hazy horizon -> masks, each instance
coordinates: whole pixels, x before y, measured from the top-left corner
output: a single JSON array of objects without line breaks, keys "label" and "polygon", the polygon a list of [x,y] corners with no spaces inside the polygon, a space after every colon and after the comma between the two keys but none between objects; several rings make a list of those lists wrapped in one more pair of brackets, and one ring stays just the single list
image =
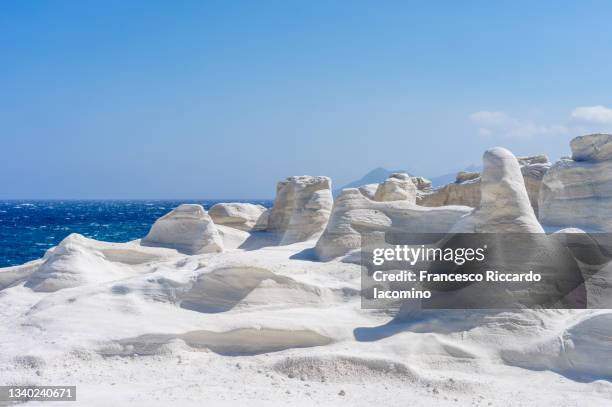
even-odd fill
[{"label": "hazy horizon", "polygon": [[569,141],[579,134],[612,131],[612,85],[608,79],[612,68],[612,3],[603,1],[578,2],[515,2],[503,4],[480,1],[421,4],[390,1],[382,8],[378,2],[193,2],[23,2],[0,4],[0,80],[0,199],[244,199],[272,199],[277,181],[292,175],[328,175],[337,187],[358,179],[376,167],[400,168],[428,178],[480,164],[483,151],[494,146],[504,146],[517,155],[547,154],[552,160],[570,154]]}]

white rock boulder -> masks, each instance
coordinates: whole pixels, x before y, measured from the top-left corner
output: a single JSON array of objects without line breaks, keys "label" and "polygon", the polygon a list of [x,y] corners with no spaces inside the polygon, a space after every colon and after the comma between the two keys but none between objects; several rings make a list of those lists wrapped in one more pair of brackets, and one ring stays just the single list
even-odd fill
[{"label": "white rock boulder", "polygon": [[362,186],[358,188],[361,193],[368,198],[374,200],[374,198],[378,189],[379,185],[379,184],[374,183],[376,184],[369,184]]},{"label": "white rock boulder", "polygon": [[436,207],[448,205],[459,205],[472,207],[476,207],[480,202],[480,174],[472,172],[461,172],[457,174],[455,182],[442,187],[428,193],[420,194],[417,199],[417,204],[428,207]]},{"label": "white rock boulder", "polygon": [[575,138],[569,143],[572,151],[572,159],[575,161],[603,161],[612,160],[612,134],[589,134],[591,135],[580,136]]},{"label": "white rock boulder", "polygon": [[412,176],[411,178],[413,182],[417,189],[417,193],[420,192],[430,192],[432,189],[432,183],[429,179],[419,176]]},{"label": "white rock boulder", "polygon": [[521,171],[530,202],[537,217],[539,213],[539,196],[543,178],[552,165],[545,155],[536,155],[538,156],[518,157],[517,158],[521,167]]},{"label": "white rock boulder", "polygon": [[215,225],[222,225],[245,231],[250,231],[254,230],[256,225],[260,225],[265,222],[259,222],[260,217],[266,212],[266,208],[261,205],[257,205],[249,203],[219,203],[214,205],[209,209],[208,213]]},{"label": "white rock boulder", "polygon": [[329,218],[333,202],[330,177],[321,176],[294,176],[278,183],[274,204],[269,213],[268,231],[279,234],[281,244],[290,244],[319,237],[325,228]]},{"label": "white rock boulder", "polygon": [[543,179],[539,200],[539,216],[542,223],[548,226],[563,227],[577,227],[589,230],[612,232],[612,157],[608,153],[612,148],[612,136],[608,135],[597,134],[575,138],[571,143],[574,160],[564,159],[554,164],[547,172]]},{"label": "white rock boulder", "polygon": [[472,233],[494,233],[503,232],[526,233],[544,233],[543,229],[536,217],[528,196],[518,160],[510,151],[500,147],[497,147],[486,151],[483,157],[483,171],[481,179],[481,202],[474,211],[459,222],[454,229],[455,232]]},{"label": "white rock boulder", "polygon": [[603,362],[609,359],[612,351],[612,313],[608,310],[594,313],[586,313],[574,317],[566,328],[536,343],[516,349],[502,351],[501,355],[506,363],[530,369],[541,370],[545,369],[555,371],[573,376],[587,376],[592,380],[596,378],[612,378],[612,364]]},{"label": "white rock boulder", "polygon": [[177,255],[176,251],[157,248],[142,247],[134,243],[116,243],[102,242],[87,238],[78,234],[72,234],[67,237],[57,246],[48,250],[44,257],[42,262],[27,279],[25,286],[39,292],[51,292],[83,285],[112,281],[130,276],[133,272],[129,266],[150,262],[163,260]]},{"label": "white rock boulder", "polygon": [[223,242],[213,221],[201,205],[195,204],[182,204],[167,214],[157,220],[151,228],[148,234],[140,243],[144,246],[149,246],[171,248],[176,250],[182,253],[191,255],[198,254],[219,252],[223,251]]},{"label": "white rock boulder", "polygon": [[383,234],[387,232],[412,233],[437,233],[448,232],[460,218],[470,212],[472,208],[457,206],[451,206],[436,208],[427,208],[415,205],[408,200],[381,202],[371,200],[358,189],[350,188],[344,190],[336,199],[329,222],[325,231],[317,243],[315,250],[318,257],[323,260],[328,260],[344,256],[360,248],[362,235],[367,234]]},{"label": "white rock boulder", "polygon": [[383,202],[396,201],[401,201],[405,200],[414,203],[416,202],[417,188],[409,175],[404,173],[394,173],[389,176],[390,177],[378,186],[374,198],[375,201]]},{"label": "white rock boulder", "polygon": [[476,172],[461,171],[457,174],[455,183],[459,184],[462,183],[480,178],[480,173]]},{"label": "white rock boulder", "polygon": [[[447,205],[463,205],[473,207],[479,206],[481,199],[481,177],[479,172],[465,172],[463,171],[458,173],[455,182],[447,185],[428,193],[420,194],[417,199],[417,203],[422,206],[433,207]],[[534,209],[536,216],[538,215],[538,205],[540,189],[543,177],[551,166],[551,164],[545,155],[537,155],[535,156],[519,157],[518,160],[531,205]]]}]

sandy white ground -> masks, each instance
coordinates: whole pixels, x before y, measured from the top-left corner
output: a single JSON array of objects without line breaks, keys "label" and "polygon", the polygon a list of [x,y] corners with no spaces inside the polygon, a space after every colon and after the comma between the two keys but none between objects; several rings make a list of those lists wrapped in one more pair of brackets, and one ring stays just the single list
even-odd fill
[{"label": "sandy white ground", "polygon": [[[397,324],[390,313],[360,309],[359,266],[338,262],[317,262],[309,260],[315,241],[249,250],[232,248],[222,253],[186,256],[168,249],[140,248],[137,243],[109,244],[73,236],[69,250],[50,252],[44,259],[19,267],[0,270],[0,289],[0,317],[0,384],[77,385],[78,405],[96,406],[121,405],[173,406],[180,405],[345,405],[356,406],[399,405],[506,406],[510,405],[603,406],[612,405],[612,387],[609,370],[612,360],[612,312],[604,310],[566,311],[448,312],[440,311],[419,315]],[[45,262],[54,261],[53,272],[35,275]],[[37,291],[35,287],[56,287],[64,284],[72,286],[49,292]],[[10,275],[21,277],[7,285]]]}]

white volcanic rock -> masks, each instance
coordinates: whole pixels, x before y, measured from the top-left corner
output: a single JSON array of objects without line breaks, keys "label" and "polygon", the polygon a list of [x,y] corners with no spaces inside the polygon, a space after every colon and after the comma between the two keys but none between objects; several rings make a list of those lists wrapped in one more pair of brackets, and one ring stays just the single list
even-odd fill
[{"label": "white volcanic rock", "polygon": [[542,223],[549,226],[566,227],[579,227],[589,230],[612,231],[612,162],[612,156],[608,155],[612,148],[612,136],[603,134],[577,137],[571,141],[573,157],[580,160],[562,159],[554,164],[543,178],[539,202],[539,213]]},{"label": "white volcanic rock", "polygon": [[251,232],[244,231],[230,226],[220,225],[215,225],[223,243],[224,251],[230,249],[235,249],[239,247],[247,241],[251,236]]},{"label": "white volcanic rock", "polygon": [[572,152],[572,159],[575,161],[604,161],[612,159],[612,134],[592,134],[590,135],[580,136],[573,139],[570,144]]},{"label": "white volcanic rock", "polygon": [[0,291],[12,286],[19,284],[25,280],[37,270],[44,260],[42,259],[37,259],[19,266],[15,266],[4,268],[0,268]]},{"label": "white volcanic rock", "polygon": [[358,188],[361,193],[366,197],[372,200],[374,200],[375,195],[377,190],[378,190],[379,184],[368,184]]},{"label": "white volcanic rock", "polygon": [[393,173],[389,178],[379,185],[375,194],[374,199],[376,201],[382,202],[406,200],[412,203],[416,202],[417,189],[410,176],[404,173]]},{"label": "white volcanic rock", "polygon": [[521,171],[530,201],[536,215],[537,217],[539,213],[539,196],[543,178],[552,165],[545,155],[536,155],[538,156],[521,157],[517,157],[518,161],[521,166]]},{"label": "white volcanic rock", "polygon": [[412,176],[411,179],[417,189],[417,193],[420,192],[428,192],[432,190],[432,182],[428,179],[423,177],[417,176]]},{"label": "white volcanic rock", "polygon": [[483,157],[483,171],[481,179],[481,202],[475,211],[460,221],[454,229],[455,232],[472,233],[487,233],[504,232],[527,233],[540,233],[544,232],[535,215],[528,196],[518,160],[511,152],[503,148],[497,147],[486,151]]},{"label": "white volcanic rock", "polygon": [[359,189],[350,188],[344,190],[334,203],[331,217],[325,231],[317,243],[315,250],[319,258],[323,260],[328,260],[346,255],[360,248],[361,242],[361,234],[372,233],[398,232],[403,233],[433,233],[448,232],[460,218],[470,212],[470,208],[458,206],[450,206],[438,208],[427,208],[418,206],[407,200],[384,202],[374,201],[363,195]]},{"label": "white volcanic rock", "polygon": [[148,234],[141,242],[142,245],[147,246],[162,247],[175,249],[182,253],[190,255],[217,252],[223,251],[223,243],[215,225],[210,217],[201,205],[193,204],[182,204],[167,214],[157,220],[151,228]]},{"label": "white volcanic rock", "polygon": [[599,135],[578,137],[571,142],[575,158],[585,159],[590,156],[593,161],[576,161],[568,159],[563,159],[552,166],[543,178],[539,202],[539,214],[541,222],[547,226],[570,227],[578,227],[590,230],[612,232],[612,158],[605,161],[600,161],[607,156],[605,152],[612,149],[612,138]]},{"label": "white volcanic rock", "polygon": [[215,225],[223,225],[246,231],[252,231],[259,221],[259,219],[266,210],[265,206],[248,203],[218,203],[211,207],[208,212]]},{"label": "white volcanic rock", "polygon": [[596,162],[580,162],[569,160],[563,160],[554,164],[544,177],[540,194],[539,213],[542,223],[551,226],[571,226],[610,232],[612,231],[612,173],[612,161]]},{"label": "white volcanic rock", "polygon": [[423,177],[417,176],[412,176],[411,178],[413,182],[416,187],[416,198],[415,202],[417,203],[421,201],[424,196],[429,195],[433,192],[432,183],[429,179]]},{"label": "white volcanic rock", "polygon": [[130,276],[129,266],[162,260],[169,257],[177,255],[176,251],[143,247],[133,243],[115,243],[101,242],[76,234],[72,234],[67,237],[57,246],[47,251],[42,263],[33,272],[27,280],[25,286],[40,292],[53,292],[61,289],[75,287],[88,284],[101,283]]},{"label": "white volcanic rock", "polygon": [[450,205],[460,205],[472,207],[476,207],[480,202],[480,174],[473,172],[461,172],[457,174],[456,181],[429,193],[419,195],[417,199],[417,204],[422,206],[431,207],[436,207]]},{"label": "white volcanic rock", "polygon": [[480,173],[476,172],[473,172],[461,171],[457,174],[455,183],[459,184],[468,181],[474,180],[480,178]]},{"label": "white volcanic rock", "polygon": [[333,202],[330,177],[321,176],[294,176],[278,183],[274,204],[270,211],[268,225],[268,231],[280,234],[280,244],[290,244],[319,237],[325,228],[329,218]]},{"label": "white volcanic rock", "polygon": [[574,376],[583,375],[608,378],[612,378],[612,364],[603,362],[609,360],[612,350],[612,313],[608,310],[576,316],[577,321],[537,343],[516,349],[502,351],[501,356],[506,363],[530,369],[541,370],[551,370]]},{"label": "white volcanic rock", "polygon": [[262,231],[267,230],[269,222],[269,218],[271,210],[270,207],[263,212],[261,214],[257,220],[256,224],[254,225],[252,230],[255,231]]},{"label": "white volcanic rock", "polygon": [[550,164],[550,162],[547,156],[542,154],[539,155],[529,156],[516,157],[521,167],[524,166],[532,165],[537,164]]},{"label": "white volcanic rock", "polygon": [[612,297],[610,293],[612,289],[612,259],[609,253],[612,248],[612,240],[608,234],[593,233],[589,234],[582,230],[577,228],[567,228],[554,232],[549,236],[571,251],[574,258],[578,260],[576,263],[583,276],[587,299],[587,308],[594,309],[612,309]]},{"label": "white volcanic rock", "polygon": [[[481,196],[481,181],[480,174],[476,172],[462,172],[458,173],[455,183],[447,185],[429,193],[419,195],[417,199],[417,203],[422,206],[433,207],[447,205],[463,205],[472,207],[476,207],[480,204]],[[538,208],[539,193],[543,177],[550,167],[551,164],[545,155],[537,155],[517,158],[519,163],[531,204],[537,216]]]}]

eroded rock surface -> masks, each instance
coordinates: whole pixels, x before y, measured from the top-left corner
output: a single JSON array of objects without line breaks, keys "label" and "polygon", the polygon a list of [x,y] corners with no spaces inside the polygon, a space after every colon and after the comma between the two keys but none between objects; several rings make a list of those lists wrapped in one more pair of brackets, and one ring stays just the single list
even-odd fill
[{"label": "eroded rock surface", "polygon": [[589,134],[591,135],[580,136],[575,138],[569,143],[572,151],[572,159],[575,161],[589,161],[594,162],[612,160],[612,134]]},{"label": "eroded rock surface", "polygon": [[[434,207],[448,205],[463,205],[472,207],[476,207],[480,204],[481,194],[481,178],[480,173],[474,172],[466,172],[462,171],[457,174],[456,181],[429,193],[421,194],[417,197],[417,203],[422,206]],[[518,157],[517,159],[520,165],[530,202],[537,216],[538,213],[538,205],[540,189],[543,177],[551,166],[551,164],[545,155],[535,155],[537,156]]]},{"label": "eroded rock surface", "polygon": [[465,218],[454,228],[456,232],[473,233],[495,233],[504,232],[527,233],[540,233],[544,232],[536,217],[528,196],[518,160],[510,151],[500,147],[497,147],[486,151],[483,157],[483,171],[481,179],[481,200],[476,210]]},{"label": "eroded rock surface", "polygon": [[256,225],[265,223],[267,227],[267,221],[258,222],[266,210],[265,206],[248,203],[218,203],[211,207],[208,212],[213,221],[217,225],[223,225],[246,231],[250,231],[254,230]]},{"label": "eroded rock surface", "polygon": [[415,204],[416,201],[417,189],[410,176],[404,173],[395,173],[382,183],[378,185],[374,198],[375,201],[383,202],[394,201],[400,201],[405,200]]},{"label": "eroded rock surface", "polygon": [[470,212],[472,208],[457,206],[452,206],[437,208],[427,208],[416,205],[407,200],[384,202],[373,201],[361,193],[359,189],[351,188],[344,190],[335,202],[329,222],[325,231],[317,243],[315,250],[320,259],[327,260],[347,255],[351,252],[360,248],[362,234],[394,232],[405,233],[436,233],[449,231],[460,218]]},{"label": "eroded rock surface", "polygon": [[432,207],[436,207],[448,205],[460,205],[472,207],[476,207],[480,202],[480,174],[473,172],[459,172],[455,182],[435,190],[430,193],[420,194],[416,202],[421,206]]},{"label": "eroded rock surface", "polygon": [[612,154],[612,136],[600,134],[577,137],[571,143],[574,159],[563,159],[553,165],[543,178],[539,201],[539,216],[542,223],[551,226],[568,227],[580,227],[589,230],[612,232]]},{"label": "eroded rock surface", "polygon": [[280,244],[289,244],[316,238],[323,232],[330,216],[333,201],[331,189],[331,181],[329,177],[319,176],[294,176],[278,183],[274,205],[270,211],[267,230],[280,234]]},{"label": "eroded rock surface", "polygon": [[141,242],[143,246],[150,246],[170,248],[175,249],[182,253],[191,255],[196,254],[219,252],[223,251],[223,243],[215,225],[210,217],[201,205],[193,204],[182,204],[156,221],[151,228],[148,234]]}]

